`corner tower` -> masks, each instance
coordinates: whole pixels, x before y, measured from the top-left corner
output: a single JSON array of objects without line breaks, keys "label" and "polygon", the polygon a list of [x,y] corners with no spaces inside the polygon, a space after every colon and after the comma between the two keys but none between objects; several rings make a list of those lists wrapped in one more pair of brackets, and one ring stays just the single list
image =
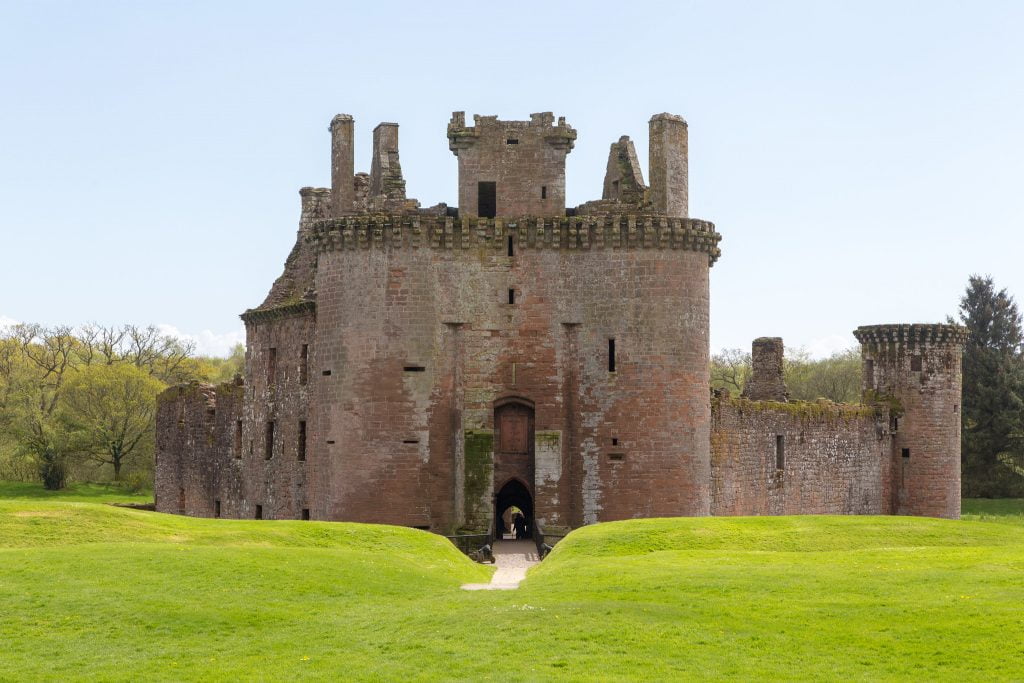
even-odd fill
[{"label": "corner tower", "polygon": [[893,444],[891,478],[892,511],[897,514],[954,518],[959,518],[961,497],[960,483],[962,370],[961,366],[966,330],[961,326],[941,324],[893,324],[858,327],[854,334],[862,346],[863,374],[862,385],[866,400],[889,402],[892,406]]}]

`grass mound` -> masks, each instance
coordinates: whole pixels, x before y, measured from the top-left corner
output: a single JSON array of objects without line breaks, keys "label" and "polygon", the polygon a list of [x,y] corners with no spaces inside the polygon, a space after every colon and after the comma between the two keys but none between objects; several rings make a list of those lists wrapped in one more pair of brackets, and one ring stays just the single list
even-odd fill
[{"label": "grass mound", "polygon": [[1024,677],[1024,625],[1018,605],[1024,604],[1024,526],[1020,504],[964,505],[978,521],[956,522],[916,518],[828,517],[661,519],[601,524],[572,532],[515,592],[465,592],[459,584],[488,580],[490,569],[469,563],[445,539],[423,532],[386,526],[311,522],[191,519],[80,501],[97,492],[77,491],[70,500],[27,495],[0,501],[0,630],[0,680],[277,680],[310,679],[416,680],[459,679],[503,680],[768,679],[1019,679]]}]

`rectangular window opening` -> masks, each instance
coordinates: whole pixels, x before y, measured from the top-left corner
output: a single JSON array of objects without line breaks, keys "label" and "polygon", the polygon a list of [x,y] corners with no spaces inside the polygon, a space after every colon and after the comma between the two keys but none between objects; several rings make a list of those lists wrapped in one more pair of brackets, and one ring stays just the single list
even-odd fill
[{"label": "rectangular window opening", "polygon": [[515,289],[509,287],[507,294],[507,300],[508,304],[513,305],[515,304]]},{"label": "rectangular window opening", "polygon": [[611,440],[611,442],[613,446],[617,446],[619,442],[618,439],[613,437]]},{"label": "rectangular window opening", "polygon": [[785,439],[784,435],[776,435],[775,440],[775,452],[776,470],[784,470],[785,466]]},{"label": "rectangular window opening", "polygon": [[541,198],[546,200],[547,196],[547,186],[542,186],[541,189]]},{"label": "rectangular window opening", "polygon": [[519,143],[518,139],[510,138],[505,141],[509,145],[515,145]]},{"label": "rectangular window opening", "polygon": [[335,444],[335,440],[328,440],[325,442],[329,445],[331,445]]},{"label": "rectangular window opening", "polygon": [[911,358],[911,371],[922,371],[922,355],[913,355]]},{"label": "rectangular window opening", "polygon": [[332,372],[331,370],[323,370],[322,372],[322,376],[331,376]]},{"label": "rectangular window opening", "polygon": [[214,514],[215,518],[221,518],[221,502],[218,500],[214,500]]},{"label": "rectangular window opening", "polygon": [[420,443],[419,439],[405,439],[407,440],[403,440],[403,444],[418,444]]},{"label": "rectangular window opening", "polygon": [[308,380],[308,344],[303,344],[301,347],[300,356],[299,379],[300,384],[303,385],[307,384]]},{"label": "rectangular window opening", "polygon": [[262,505],[257,504],[255,507],[255,519],[259,520],[263,519],[263,509]]},{"label": "rectangular window opening", "polygon": [[267,365],[267,382],[268,386],[272,386],[275,382],[277,349],[273,347],[268,348]]},{"label": "rectangular window opening", "polygon": [[301,420],[298,425],[298,444],[297,451],[298,449],[297,459],[300,461],[306,461],[306,445],[307,443],[306,420]]},{"label": "rectangular window opening", "polygon": [[496,182],[482,181],[478,183],[478,216],[482,218],[494,218],[496,215]]},{"label": "rectangular window opening", "polygon": [[510,234],[507,238],[507,255],[510,257],[514,256],[514,245],[513,238]]},{"label": "rectangular window opening", "polygon": [[236,458],[242,458],[242,420],[238,419],[235,424],[234,443],[234,454]]},{"label": "rectangular window opening", "polygon": [[625,457],[625,453],[610,453],[608,456],[609,460],[615,462],[619,462],[624,461]]},{"label": "rectangular window opening", "polygon": [[955,414],[959,412],[959,405],[957,404],[953,404],[953,413]]},{"label": "rectangular window opening", "polygon": [[413,365],[408,365],[403,367],[404,372],[425,372],[425,366]]},{"label": "rectangular window opening", "polygon": [[608,341],[608,371],[612,373],[616,372],[616,354],[615,339],[611,337]]},{"label": "rectangular window opening", "polygon": [[274,439],[275,423],[271,421],[266,422],[265,435],[265,459],[269,460],[273,457]]},{"label": "rectangular window opening", "polygon": [[305,521],[311,520],[310,519],[310,513],[309,509],[305,508],[301,510],[301,519]]},{"label": "rectangular window opening", "polygon": [[911,458],[910,457],[910,449],[908,448],[902,448],[901,450],[901,454],[902,458],[907,459]]}]

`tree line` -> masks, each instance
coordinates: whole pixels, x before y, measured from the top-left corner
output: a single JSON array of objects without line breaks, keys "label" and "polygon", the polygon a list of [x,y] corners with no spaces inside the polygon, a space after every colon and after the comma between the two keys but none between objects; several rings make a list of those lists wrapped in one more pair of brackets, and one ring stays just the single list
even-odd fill
[{"label": "tree line", "polygon": [[[1021,314],[1012,296],[1004,289],[998,289],[990,276],[970,276],[956,316],[946,321],[963,325],[969,331],[963,358],[962,443],[962,490],[965,497],[1024,497],[1024,352]],[[784,375],[791,399],[812,401],[822,397],[837,402],[858,402],[861,394],[861,362],[859,349],[851,348],[822,359],[813,359],[804,349],[788,350],[784,363]],[[711,387],[740,393],[751,372],[750,353],[739,349],[727,349],[711,357]]]},{"label": "tree line", "polygon": [[156,396],[170,385],[191,381],[227,381],[244,368],[244,347],[238,344],[228,359],[195,356],[194,344],[163,334],[156,327],[87,325],[79,327],[18,324],[0,331],[0,479],[39,479],[49,489],[61,489],[71,480],[128,482],[137,489],[152,486]]}]

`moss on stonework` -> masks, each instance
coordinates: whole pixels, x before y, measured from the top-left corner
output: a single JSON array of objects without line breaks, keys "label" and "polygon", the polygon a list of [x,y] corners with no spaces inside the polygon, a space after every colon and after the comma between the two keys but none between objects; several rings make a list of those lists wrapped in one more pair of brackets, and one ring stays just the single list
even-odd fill
[{"label": "moss on stonework", "polygon": [[890,415],[894,417],[901,417],[904,413],[904,409],[901,400],[897,397],[872,390],[867,390],[864,394],[863,399],[864,403],[887,408]]},{"label": "moss on stonework", "polygon": [[464,498],[466,505],[466,512],[467,522],[471,522],[479,513],[479,508],[486,492],[492,476],[493,461],[493,430],[464,430]]},{"label": "moss on stonework", "polygon": [[539,431],[535,433],[535,442],[537,446],[559,447],[561,434],[559,431]]},{"label": "moss on stonework", "polygon": [[747,399],[731,397],[727,399],[739,412],[771,412],[787,414],[801,419],[810,420],[835,419],[839,418],[848,420],[876,416],[879,411],[879,404],[841,404],[823,400],[814,402],[800,401],[785,402],[767,401],[755,401]]}]

